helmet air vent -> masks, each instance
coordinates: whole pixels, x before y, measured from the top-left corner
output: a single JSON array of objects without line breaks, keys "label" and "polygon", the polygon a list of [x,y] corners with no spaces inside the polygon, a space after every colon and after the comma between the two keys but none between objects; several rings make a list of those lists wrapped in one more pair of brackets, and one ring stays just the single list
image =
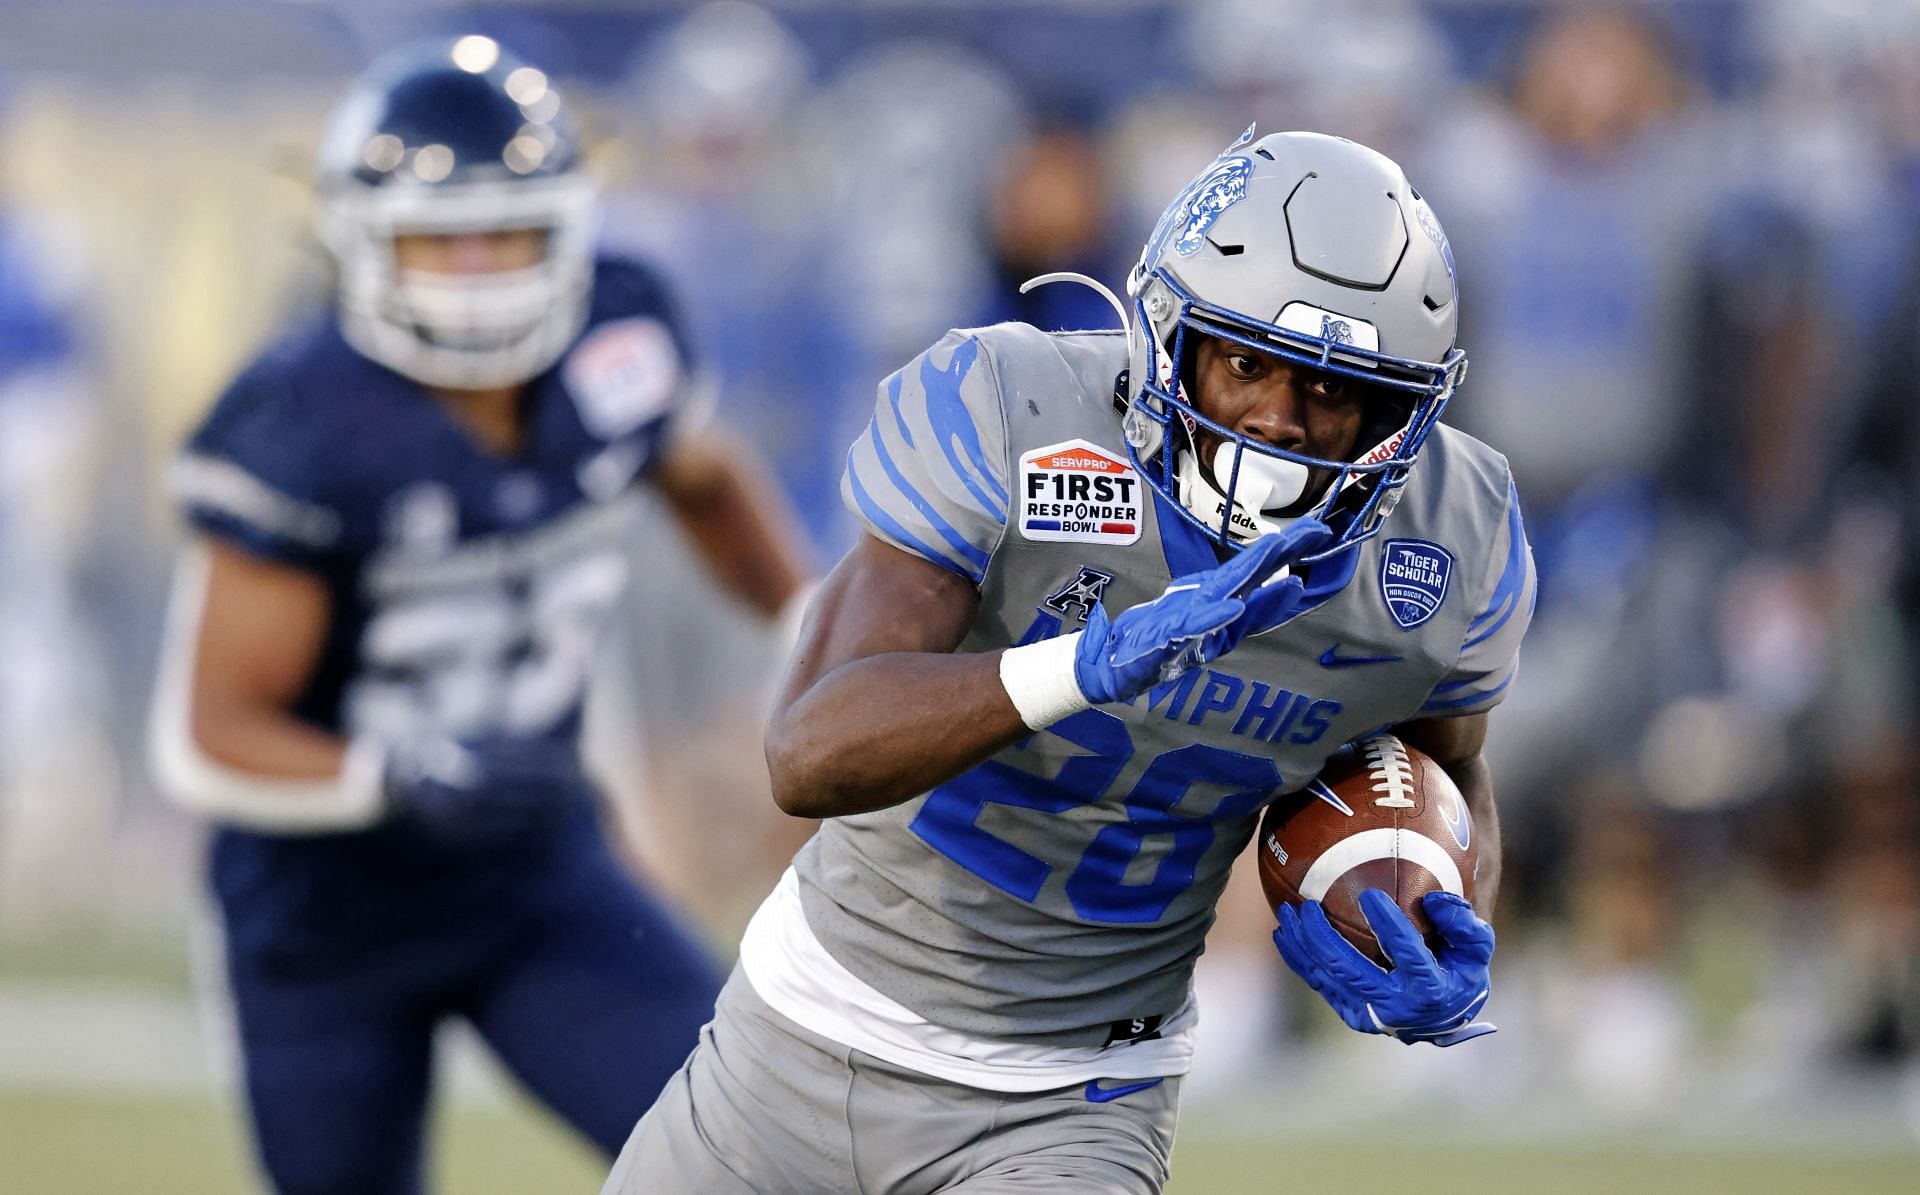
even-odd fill
[{"label": "helmet air vent", "polygon": [[1316,172],[1308,172],[1288,198],[1285,208],[1295,267],[1308,274],[1342,286],[1369,291],[1384,291],[1390,284],[1410,242],[1399,202],[1389,191],[1367,185],[1375,181],[1361,177],[1322,177]]}]

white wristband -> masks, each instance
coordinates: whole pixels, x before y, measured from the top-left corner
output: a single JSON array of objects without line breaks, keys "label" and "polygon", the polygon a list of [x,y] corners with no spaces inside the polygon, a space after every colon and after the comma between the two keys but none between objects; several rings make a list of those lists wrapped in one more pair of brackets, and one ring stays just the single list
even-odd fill
[{"label": "white wristband", "polygon": [[1091,708],[1092,704],[1080,688],[1074,670],[1077,647],[1084,632],[1076,632],[1005,650],[1000,658],[999,673],[1003,686],[1024,723],[1031,729],[1043,729],[1072,714]]}]

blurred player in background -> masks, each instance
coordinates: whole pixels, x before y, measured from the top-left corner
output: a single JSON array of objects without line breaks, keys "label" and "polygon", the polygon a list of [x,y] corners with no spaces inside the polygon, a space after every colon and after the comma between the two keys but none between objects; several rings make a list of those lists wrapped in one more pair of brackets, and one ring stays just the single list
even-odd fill
[{"label": "blurred player in background", "polygon": [[[1453,255],[1434,215],[1394,162],[1346,139],[1249,130],[1180,193],[1155,230],[1129,282],[1125,332],[1050,334],[1020,323],[951,334],[882,384],[873,424],[851,450],[843,491],[867,531],[817,597],[767,737],[776,798],[789,813],[828,820],[757,915],[703,1042],[632,1135],[607,1191],[1158,1192],[1167,1179],[1178,1099],[1197,1017],[1189,979],[1226,876],[1269,800],[1307,785],[1339,746],[1389,726],[1436,758],[1465,793],[1484,845],[1476,897],[1490,910],[1498,883],[1498,825],[1482,750],[1488,714],[1510,685],[1535,586],[1517,500],[1502,456],[1437,421],[1462,374]],[[1382,892],[1367,911],[1395,966],[1377,968],[1334,931],[1316,902],[1281,911],[1280,954],[1356,1030],[1448,1046],[1483,1035],[1493,931],[1457,893],[1433,892],[1423,905],[1444,940],[1435,953]]]},{"label": "blurred player in background", "polygon": [[97,393],[97,347],[84,312],[85,249],[63,224],[15,206],[0,189],[0,907],[8,906],[39,881],[59,883],[87,870],[78,860],[97,843],[111,817],[115,754],[102,713],[112,688],[83,582],[87,562],[86,521],[91,513],[99,433],[104,423]]},{"label": "blurred player in background", "polygon": [[423,1124],[436,1024],[463,1017],[530,1090],[587,1138],[611,1153],[691,1047],[718,988],[714,964],[666,911],[633,884],[607,846],[577,742],[584,684],[599,624],[625,582],[622,542],[638,484],[652,484],[726,588],[770,618],[795,594],[802,575],[787,510],[756,473],[751,455],[703,428],[682,331],[662,284],[638,262],[594,254],[595,196],[567,110],[545,76],[480,36],[407,48],[375,66],[336,109],[320,157],[322,237],[338,264],[338,311],[279,340],[240,375],[187,445],[175,489],[199,537],[183,561],[153,720],[156,770],[175,798],[218,824],[210,861],[256,1139],[267,1173],[281,1192],[418,1192]]}]

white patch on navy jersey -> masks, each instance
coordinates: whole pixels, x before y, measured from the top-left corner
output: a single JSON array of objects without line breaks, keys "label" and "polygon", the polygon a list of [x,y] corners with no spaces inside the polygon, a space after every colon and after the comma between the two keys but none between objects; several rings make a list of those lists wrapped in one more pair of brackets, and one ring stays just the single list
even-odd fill
[{"label": "white patch on navy jersey", "polygon": [[1080,438],[1039,448],[1020,457],[1018,529],[1029,540],[1126,545],[1139,541],[1143,527],[1144,486],[1138,473],[1126,459]]},{"label": "white patch on navy jersey", "polygon": [[387,501],[383,523],[383,537],[394,551],[413,556],[440,555],[450,551],[458,536],[459,523],[457,502],[451,488],[436,482],[420,482],[398,491]]},{"label": "white patch on navy jersey", "polygon": [[634,431],[666,410],[681,382],[680,358],[666,325],[653,318],[635,318],[607,323],[593,328],[571,352],[563,365],[563,378],[587,429],[601,440],[612,440]]}]

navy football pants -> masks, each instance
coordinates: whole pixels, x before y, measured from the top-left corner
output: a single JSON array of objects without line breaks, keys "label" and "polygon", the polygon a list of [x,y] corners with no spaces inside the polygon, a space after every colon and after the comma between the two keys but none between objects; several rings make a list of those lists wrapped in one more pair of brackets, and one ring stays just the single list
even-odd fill
[{"label": "navy football pants", "polygon": [[639,891],[597,842],[557,870],[501,899],[468,910],[459,931],[389,945],[347,964],[310,967],[228,958],[228,975],[238,1017],[248,1099],[260,1160],[280,1195],[412,1195],[422,1190],[422,1129],[431,1073],[433,1029],[444,1016],[464,1017],[530,1092],[611,1157],[696,1043],[698,1030],[711,1016],[720,978],[712,961],[660,907]]}]

